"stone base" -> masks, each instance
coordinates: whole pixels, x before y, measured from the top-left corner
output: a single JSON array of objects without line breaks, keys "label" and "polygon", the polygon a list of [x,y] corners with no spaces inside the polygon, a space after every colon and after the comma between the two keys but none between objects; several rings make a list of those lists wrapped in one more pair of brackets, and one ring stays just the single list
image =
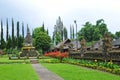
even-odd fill
[{"label": "stone base", "polygon": [[29,57],[34,57],[38,58],[39,56],[39,52],[35,50],[35,47],[29,46],[25,46],[23,47],[22,48],[22,52],[20,52],[20,57],[27,57],[29,60]]},{"label": "stone base", "polygon": [[30,63],[32,64],[36,64],[39,63],[38,59],[30,59]]}]

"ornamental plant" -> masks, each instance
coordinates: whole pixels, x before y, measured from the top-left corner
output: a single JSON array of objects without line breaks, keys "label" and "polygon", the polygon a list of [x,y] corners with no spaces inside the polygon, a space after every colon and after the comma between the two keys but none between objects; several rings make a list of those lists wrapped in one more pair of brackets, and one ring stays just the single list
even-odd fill
[{"label": "ornamental plant", "polygon": [[61,63],[63,59],[68,57],[68,52],[64,52],[57,51],[53,52],[48,52],[43,55],[47,56],[60,59],[60,61]]}]

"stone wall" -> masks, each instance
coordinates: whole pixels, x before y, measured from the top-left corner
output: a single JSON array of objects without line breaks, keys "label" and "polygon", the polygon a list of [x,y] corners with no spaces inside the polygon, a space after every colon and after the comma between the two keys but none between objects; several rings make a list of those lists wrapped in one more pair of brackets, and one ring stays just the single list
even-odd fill
[{"label": "stone wall", "polygon": [[106,57],[107,60],[111,60],[112,59],[114,61],[119,61],[120,63],[120,51],[112,51],[109,53],[107,54],[109,55],[106,55],[101,51],[102,52],[98,51],[89,51],[84,54],[83,55],[82,57],[80,53],[71,53],[70,51],[69,56],[70,58],[83,59],[95,60],[95,59],[99,60],[103,60],[103,62]]}]

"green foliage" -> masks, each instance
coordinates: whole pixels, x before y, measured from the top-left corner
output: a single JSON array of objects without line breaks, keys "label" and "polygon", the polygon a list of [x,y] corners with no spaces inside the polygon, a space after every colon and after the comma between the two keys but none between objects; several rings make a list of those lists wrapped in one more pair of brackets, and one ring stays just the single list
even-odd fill
[{"label": "green foliage", "polygon": [[116,39],[120,38],[120,31],[119,31],[115,33],[115,37]]},{"label": "green foliage", "polygon": [[38,49],[37,51],[41,54],[43,53],[42,49]]},{"label": "green foliage", "polygon": [[7,50],[7,54],[12,54],[12,48],[8,48]]},{"label": "green foliage", "polygon": [[91,24],[90,22],[86,22],[83,26],[84,26],[78,33],[78,38],[80,41],[83,37],[86,41],[90,42],[93,41],[97,41],[104,36],[105,33],[108,32],[107,25],[105,24],[103,19],[98,20],[96,21],[96,25]]},{"label": "green foliage", "polygon": [[55,40],[57,45],[59,42],[61,42],[61,37],[59,33],[57,31],[56,33]]},{"label": "green foliage", "polygon": [[23,47],[24,39],[20,34],[19,38],[18,43],[19,41],[18,48],[21,49]]},{"label": "green foliage", "polygon": [[9,34],[8,40],[6,44],[6,48],[9,49],[12,47],[12,40],[10,35]]},{"label": "green foliage", "polygon": [[[38,27],[34,29],[33,32],[32,37],[35,38],[40,32],[44,32],[43,31],[43,27]],[[46,31],[43,33],[47,33],[47,31]]]},{"label": "green foliage", "polygon": [[46,33],[42,32],[40,32],[36,35],[35,40],[35,45],[36,49],[43,49],[41,50],[46,51],[50,49],[50,45],[51,41],[50,36],[49,37]]},{"label": "green foliage", "polygon": [[50,46],[51,41],[50,37],[45,30],[45,32],[42,31],[42,27],[37,27],[39,28],[35,28],[33,32],[33,36],[32,34],[33,38],[33,42],[35,43],[33,43],[36,48],[37,49],[39,50],[40,49],[44,50],[42,52],[44,51],[48,51],[49,50],[51,45]]}]

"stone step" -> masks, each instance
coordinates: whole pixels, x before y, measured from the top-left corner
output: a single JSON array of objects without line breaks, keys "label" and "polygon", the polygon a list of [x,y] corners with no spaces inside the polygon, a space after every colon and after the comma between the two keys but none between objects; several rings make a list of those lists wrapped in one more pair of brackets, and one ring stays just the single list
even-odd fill
[{"label": "stone step", "polygon": [[30,59],[30,63],[32,64],[36,64],[39,63],[38,59]]}]

